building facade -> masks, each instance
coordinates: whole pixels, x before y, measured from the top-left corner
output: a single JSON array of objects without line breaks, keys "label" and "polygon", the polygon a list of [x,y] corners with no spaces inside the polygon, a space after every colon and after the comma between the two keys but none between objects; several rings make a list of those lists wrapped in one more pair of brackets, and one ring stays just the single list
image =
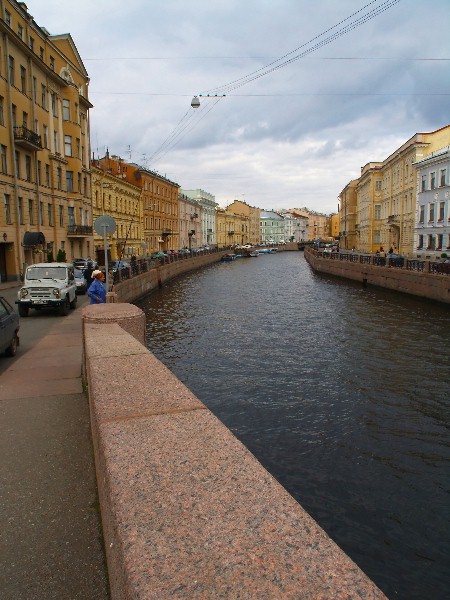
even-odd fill
[{"label": "building facade", "polygon": [[201,215],[202,207],[196,200],[191,198],[180,192],[179,195],[179,230],[180,248],[189,248],[187,249],[197,248],[197,240],[203,240],[202,227],[202,219]]},{"label": "building facade", "polygon": [[279,243],[286,238],[285,221],[283,217],[278,213],[274,211],[270,211],[260,210],[260,238],[262,243]]},{"label": "building facade", "polygon": [[213,247],[217,246],[216,225],[216,209],[219,207],[215,200],[215,196],[201,189],[181,189],[182,193],[188,197],[196,201],[201,208],[200,216],[201,220],[201,226],[198,231],[197,240],[197,247],[199,247],[207,245]]},{"label": "building facade", "polygon": [[[143,208],[141,188],[97,165],[97,161],[93,160],[91,165],[92,179],[92,200],[93,219],[94,225],[97,218],[103,215],[108,215],[114,219],[116,227],[114,233],[107,235],[107,242],[111,260],[123,259],[146,254],[146,247],[143,226]],[[94,232],[95,259],[98,264],[104,265],[104,237]]]},{"label": "building facade", "polygon": [[227,211],[248,218],[248,236],[244,243],[249,243],[253,245],[259,244],[260,240],[260,209],[249,205],[243,201],[235,200],[227,207]]},{"label": "building facade", "polygon": [[68,260],[92,253],[91,177],[89,167],[89,110],[92,106],[88,99],[88,75],[70,34],[51,35],[35,22],[24,3],[11,0],[1,2],[0,27],[0,79],[2,83],[0,94],[0,192],[3,208],[0,212],[0,269],[1,279],[17,280],[27,264],[64,257]]},{"label": "building facade", "polygon": [[249,218],[243,215],[240,215],[226,209],[220,208],[216,208],[216,226],[217,246],[220,248],[225,248],[238,245],[244,245],[249,235]]},{"label": "building facade", "polygon": [[450,186],[449,182],[450,172],[450,145],[416,162],[418,193],[414,239],[414,255],[418,257],[433,260],[440,258],[443,253],[450,257]]},{"label": "building facade", "polygon": [[339,235],[340,239],[340,247],[343,249],[349,249],[356,248],[358,244],[356,224],[357,224],[357,198],[356,189],[358,184],[358,180],[351,180],[339,194],[339,223],[340,231]]},{"label": "building facade", "polygon": [[361,169],[361,176],[358,181],[356,189],[357,209],[355,229],[356,227],[356,240],[353,242],[355,247],[364,252],[375,253],[382,247],[381,231],[382,223],[381,217],[382,197],[382,176],[381,163],[369,163]]}]

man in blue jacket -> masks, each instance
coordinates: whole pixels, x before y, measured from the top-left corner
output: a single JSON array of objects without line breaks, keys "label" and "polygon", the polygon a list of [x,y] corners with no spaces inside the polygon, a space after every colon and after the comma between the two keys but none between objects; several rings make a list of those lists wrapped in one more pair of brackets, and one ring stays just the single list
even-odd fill
[{"label": "man in blue jacket", "polygon": [[87,293],[91,300],[90,304],[106,303],[106,289],[102,282],[105,278],[104,273],[99,270],[94,270],[92,274],[92,283],[88,289]]}]

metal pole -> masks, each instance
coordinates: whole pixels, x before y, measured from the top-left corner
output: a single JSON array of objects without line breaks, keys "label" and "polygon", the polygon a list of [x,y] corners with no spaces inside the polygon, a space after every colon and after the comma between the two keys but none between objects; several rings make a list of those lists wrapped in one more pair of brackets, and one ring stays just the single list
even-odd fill
[{"label": "metal pole", "polygon": [[107,228],[108,230],[108,225],[104,224],[106,225],[102,225],[103,229],[104,245],[105,266],[106,274],[105,279],[106,277],[106,289],[108,293],[109,291],[109,274],[108,253],[107,241],[106,232]]}]

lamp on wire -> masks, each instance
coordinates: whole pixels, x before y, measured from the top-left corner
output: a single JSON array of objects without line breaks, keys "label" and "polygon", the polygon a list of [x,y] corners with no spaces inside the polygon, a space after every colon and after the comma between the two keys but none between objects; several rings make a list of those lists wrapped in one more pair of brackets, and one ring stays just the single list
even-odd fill
[{"label": "lamp on wire", "polygon": [[200,107],[200,102],[199,97],[201,98],[205,97],[206,98],[222,98],[227,96],[225,95],[209,95],[204,96],[200,94],[199,96],[194,96],[191,102],[191,107],[195,109]]}]

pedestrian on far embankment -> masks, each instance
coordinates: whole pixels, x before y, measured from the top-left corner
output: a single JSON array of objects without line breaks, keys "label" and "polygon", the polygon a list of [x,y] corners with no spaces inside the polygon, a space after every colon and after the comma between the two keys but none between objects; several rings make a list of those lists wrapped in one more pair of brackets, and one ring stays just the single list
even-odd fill
[{"label": "pedestrian on far embankment", "polygon": [[105,276],[103,272],[99,270],[94,270],[92,274],[93,281],[89,288],[87,293],[91,300],[90,304],[95,304],[106,303],[106,289],[103,283]]}]

